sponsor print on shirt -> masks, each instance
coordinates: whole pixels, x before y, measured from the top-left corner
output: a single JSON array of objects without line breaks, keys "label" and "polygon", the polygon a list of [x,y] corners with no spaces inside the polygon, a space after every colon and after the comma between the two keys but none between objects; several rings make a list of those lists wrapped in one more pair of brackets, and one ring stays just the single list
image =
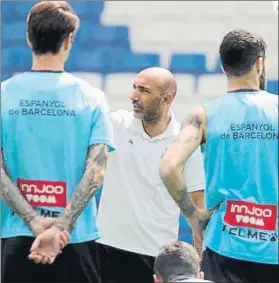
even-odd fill
[{"label": "sponsor print on shirt", "polygon": [[276,233],[277,209],[276,205],[265,205],[242,201],[235,201],[229,200],[227,204],[222,232],[226,232],[231,235],[248,239],[252,239],[256,240],[276,242],[278,237]]},{"label": "sponsor print on shirt", "polygon": [[23,194],[27,200],[32,206],[56,207],[65,208],[67,200],[67,187],[66,182],[56,181],[29,180],[21,179],[17,179],[17,184]]}]

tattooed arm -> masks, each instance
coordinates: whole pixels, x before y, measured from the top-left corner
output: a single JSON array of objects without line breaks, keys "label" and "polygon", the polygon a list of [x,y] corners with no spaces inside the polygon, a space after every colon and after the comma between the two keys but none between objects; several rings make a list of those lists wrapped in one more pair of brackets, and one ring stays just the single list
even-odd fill
[{"label": "tattooed arm", "polygon": [[89,148],[86,164],[86,167],[82,178],[72,196],[72,198],[69,204],[66,208],[63,216],[54,224],[61,230],[66,230],[69,232],[71,232],[74,226],[75,222],[78,217],[86,207],[89,202],[97,191],[102,185],[105,174],[108,155],[108,146],[101,144],[93,145]]},{"label": "tattooed arm", "polygon": [[24,197],[17,186],[14,183],[10,177],[4,165],[3,151],[1,149],[1,173],[0,190],[1,196],[10,208],[31,228],[35,235],[39,234],[52,225],[54,221],[49,218],[45,219],[37,214],[33,208]]},{"label": "tattooed arm", "polygon": [[183,167],[191,155],[205,139],[206,125],[206,115],[204,107],[199,107],[190,114],[188,116],[184,121],[182,125],[180,134],[176,138],[164,155],[161,161],[160,168],[160,175],[164,184],[172,197],[180,208],[188,222],[201,238],[202,237],[202,233],[209,219],[209,213],[197,208],[187,190],[183,176]]}]

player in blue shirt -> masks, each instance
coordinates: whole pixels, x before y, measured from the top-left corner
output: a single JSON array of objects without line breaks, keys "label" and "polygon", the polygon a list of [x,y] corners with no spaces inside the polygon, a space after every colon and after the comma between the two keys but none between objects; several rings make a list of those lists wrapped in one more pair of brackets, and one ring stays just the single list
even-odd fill
[{"label": "player in blue shirt", "polygon": [[[203,247],[203,259],[202,268],[206,279],[216,282],[279,282],[278,255],[278,96],[265,92],[266,78],[266,44],[262,39],[244,30],[233,30],[224,37],[220,47],[220,55],[223,68],[228,79],[227,94],[219,97],[206,103],[190,114],[183,124],[180,134],[165,154],[160,167],[161,176],[168,190],[182,210],[192,227],[202,235],[205,228]],[[206,178],[205,205],[208,211],[201,211],[196,208],[188,195],[182,176],[182,166],[192,153],[201,144],[203,148]]]},{"label": "player in blue shirt", "polygon": [[[31,71],[16,76],[3,82],[1,86],[1,120],[3,161],[1,165],[1,194],[3,198],[1,216],[1,244],[2,282],[100,282],[97,252],[95,241],[99,236],[95,221],[96,212],[95,193],[102,184],[106,170],[107,152],[113,149],[111,128],[107,105],[104,94],[83,81],[64,71],[64,65],[69,55],[74,35],[79,27],[79,19],[66,1],[43,1],[33,6],[28,16],[28,41],[33,53],[33,63]],[[60,250],[68,241],[67,232],[71,233],[71,242],[56,259]],[[34,261],[44,263],[35,265]]]}]

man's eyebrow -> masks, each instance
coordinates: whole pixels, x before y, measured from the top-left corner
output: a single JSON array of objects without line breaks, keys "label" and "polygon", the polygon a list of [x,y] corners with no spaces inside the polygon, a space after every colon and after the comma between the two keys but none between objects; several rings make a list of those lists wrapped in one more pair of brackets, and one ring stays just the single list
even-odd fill
[{"label": "man's eyebrow", "polygon": [[144,90],[149,91],[151,90],[147,87],[142,86],[138,86],[138,88]]}]

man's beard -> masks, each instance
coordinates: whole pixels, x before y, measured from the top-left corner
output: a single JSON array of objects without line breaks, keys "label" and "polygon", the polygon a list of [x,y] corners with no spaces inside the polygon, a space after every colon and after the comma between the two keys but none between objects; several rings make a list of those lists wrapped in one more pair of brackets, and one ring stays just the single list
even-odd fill
[{"label": "man's beard", "polygon": [[153,101],[151,105],[149,105],[147,109],[144,112],[142,121],[151,124],[155,124],[162,119],[162,114],[163,114],[160,107],[160,99],[156,100]]}]

